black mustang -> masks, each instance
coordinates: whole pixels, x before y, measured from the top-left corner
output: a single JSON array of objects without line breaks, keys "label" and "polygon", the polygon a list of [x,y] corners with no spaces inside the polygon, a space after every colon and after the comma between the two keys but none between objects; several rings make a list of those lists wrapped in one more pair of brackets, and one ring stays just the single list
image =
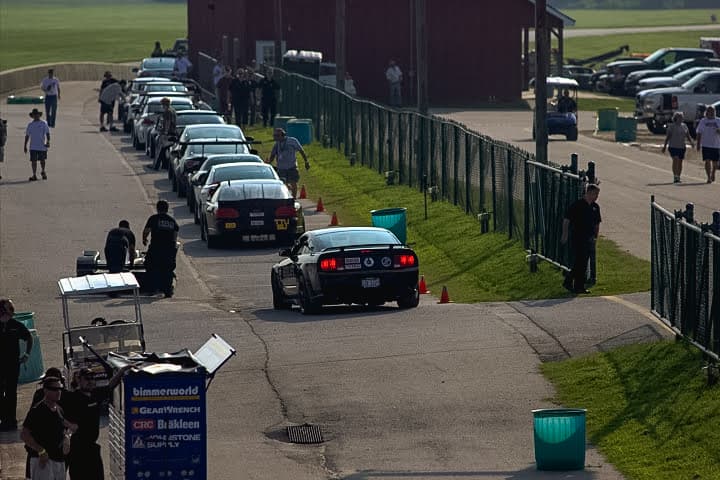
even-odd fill
[{"label": "black mustang", "polygon": [[419,303],[418,280],[418,260],[414,251],[404,244],[389,230],[371,227],[345,227],[315,230],[303,234],[290,249],[280,250],[280,256],[287,257],[272,267],[271,278],[274,309],[290,309],[294,303],[299,305],[303,314],[317,313],[322,305],[343,304],[359,304],[380,305],[389,301],[396,301],[400,308],[415,308]]}]

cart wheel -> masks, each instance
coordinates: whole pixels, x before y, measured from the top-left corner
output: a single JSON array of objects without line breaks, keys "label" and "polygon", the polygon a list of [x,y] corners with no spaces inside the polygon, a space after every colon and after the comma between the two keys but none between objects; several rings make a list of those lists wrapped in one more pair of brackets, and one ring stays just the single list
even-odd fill
[{"label": "cart wheel", "polygon": [[91,321],[91,325],[94,326],[103,326],[107,325],[107,324],[106,320],[102,317],[96,317]]}]

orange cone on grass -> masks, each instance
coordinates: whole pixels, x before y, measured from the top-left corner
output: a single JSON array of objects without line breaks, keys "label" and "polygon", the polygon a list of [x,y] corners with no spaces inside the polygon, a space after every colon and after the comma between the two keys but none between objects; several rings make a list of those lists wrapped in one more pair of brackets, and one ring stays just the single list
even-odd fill
[{"label": "orange cone on grass", "polygon": [[299,198],[302,199],[306,199],[307,197],[307,195],[305,185],[302,185]]},{"label": "orange cone on grass", "polygon": [[444,304],[451,303],[448,292],[446,286],[443,286],[443,288],[440,300],[438,303],[440,304]]},{"label": "orange cone on grass", "polygon": [[419,294],[429,294],[430,292],[427,288],[426,283],[424,277],[424,275],[422,275],[418,286]]},{"label": "orange cone on grass", "polygon": [[331,220],[329,225],[327,226],[338,226],[339,224],[336,212],[333,212]]},{"label": "orange cone on grass", "polygon": [[318,201],[316,208],[316,212],[323,212],[325,211],[323,203],[321,198],[319,198]]}]

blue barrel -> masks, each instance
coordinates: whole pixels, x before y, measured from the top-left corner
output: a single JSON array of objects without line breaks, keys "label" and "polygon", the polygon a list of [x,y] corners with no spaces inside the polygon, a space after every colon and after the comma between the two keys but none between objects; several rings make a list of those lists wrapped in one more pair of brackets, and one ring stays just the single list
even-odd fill
[{"label": "blue barrel", "polygon": [[586,428],[586,409],[560,409],[541,409],[532,411],[534,418],[534,446],[537,470],[581,470],[585,468]]},{"label": "blue barrel", "polygon": [[599,109],[597,113],[597,131],[612,131],[616,129],[616,122],[618,115],[618,107],[611,108]]},{"label": "blue barrel", "polygon": [[[40,379],[45,370],[43,362],[41,348],[39,338],[35,329],[29,329],[33,339],[33,344],[30,356],[26,362],[20,366],[20,372],[18,383],[22,384],[34,382]],[[20,343],[20,352],[23,353],[26,351],[26,342],[21,340]]]},{"label": "blue barrel", "polygon": [[34,322],[34,312],[14,312],[13,318],[23,324],[26,328],[31,329],[35,329]]},{"label": "blue barrel", "polygon": [[618,117],[617,120],[615,134],[615,142],[633,142],[636,140],[637,130],[637,120],[633,117]]},{"label": "blue barrel", "polygon": [[281,128],[285,130],[289,121],[294,119],[297,117],[291,116],[279,116],[279,115],[274,117],[273,123],[273,127],[276,128]]},{"label": "blue barrel", "polygon": [[376,227],[386,228],[396,235],[402,243],[405,244],[407,240],[407,208],[386,208],[388,209],[372,210],[371,215],[372,225]]},{"label": "blue barrel", "polygon": [[287,122],[286,130],[287,136],[296,138],[303,145],[307,145],[313,142],[313,124],[311,119],[292,119]]}]

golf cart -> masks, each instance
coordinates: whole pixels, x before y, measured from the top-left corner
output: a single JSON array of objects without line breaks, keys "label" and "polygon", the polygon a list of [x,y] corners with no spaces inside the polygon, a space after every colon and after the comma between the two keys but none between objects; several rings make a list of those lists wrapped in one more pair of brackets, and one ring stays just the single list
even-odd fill
[{"label": "golf cart", "polygon": [[[546,120],[548,135],[564,135],[568,141],[576,141],[578,137],[578,113],[577,109],[579,84],[576,80],[562,77],[547,77],[547,96],[548,102]],[[570,99],[572,99],[575,107],[570,109],[565,108],[561,99],[564,90],[568,90]],[[534,116],[532,135],[534,141],[536,137],[535,125]]]},{"label": "golf cart", "polygon": [[[84,250],[81,256],[76,257],[76,274],[78,277],[88,275],[94,275],[108,270],[107,260],[100,258],[100,252],[95,250]],[[146,252],[142,251],[136,250],[133,262],[126,261],[123,271],[128,271],[133,273],[140,286],[140,291],[143,292],[147,290],[147,276],[145,266],[145,256]]]},{"label": "golf cart", "polygon": [[[62,336],[63,346],[63,356],[66,378],[71,379],[80,368],[92,369],[97,386],[106,386],[113,370],[106,360],[110,352],[122,354],[141,353],[145,351],[145,343],[139,297],[139,283],[131,272],[120,273],[89,275],[78,277],[63,278],[58,281],[62,305],[62,310],[65,330]],[[97,295],[117,294],[131,292],[134,313],[132,317],[126,312],[127,317],[121,317],[110,320],[97,316],[81,324],[70,321],[70,304],[102,308],[108,306]],[[127,299],[123,299],[123,303],[109,307],[114,310],[129,310],[125,303]],[[76,298],[78,302],[69,302]]]}]

